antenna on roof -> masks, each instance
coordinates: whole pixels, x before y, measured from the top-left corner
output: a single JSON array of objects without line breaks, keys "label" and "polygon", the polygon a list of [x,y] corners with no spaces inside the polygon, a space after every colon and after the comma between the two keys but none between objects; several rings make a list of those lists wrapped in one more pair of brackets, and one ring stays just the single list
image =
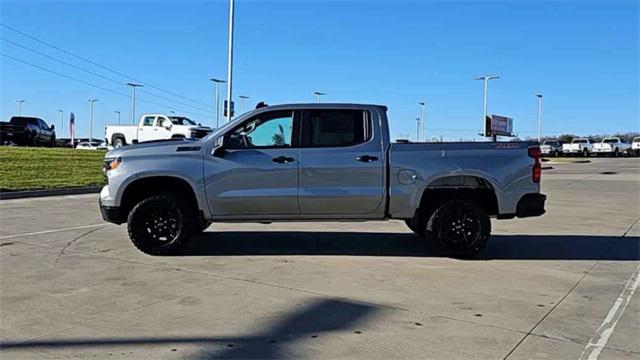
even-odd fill
[{"label": "antenna on roof", "polygon": [[263,108],[264,107],[268,107],[268,103],[267,105],[266,103],[262,101],[260,102],[256,105],[255,109]]}]

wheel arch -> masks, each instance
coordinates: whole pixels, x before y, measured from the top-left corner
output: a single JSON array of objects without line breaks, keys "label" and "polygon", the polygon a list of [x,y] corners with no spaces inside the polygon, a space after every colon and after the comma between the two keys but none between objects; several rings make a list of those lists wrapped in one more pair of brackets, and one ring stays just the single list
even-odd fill
[{"label": "wheel arch", "polygon": [[151,175],[134,179],[125,185],[119,197],[120,210],[122,215],[127,216],[133,207],[141,200],[154,194],[163,193],[172,193],[176,194],[185,200],[195,209],[196,213],[201,213],[202,208],[198,202],[198,198],[195,189],[191,183],[183,178],[171,175]]},{"label": "wheel arch", "polygon": [[447,199],[470,200],[482,207],[491,215],[499,215],[499,209],[498,196],[496,193],[496,187],[493,182],[482,176],[474,174],[464,174],[462,175],[447,175],[434,179],[425,186],[420,195],[415,211],[427,209]]}]

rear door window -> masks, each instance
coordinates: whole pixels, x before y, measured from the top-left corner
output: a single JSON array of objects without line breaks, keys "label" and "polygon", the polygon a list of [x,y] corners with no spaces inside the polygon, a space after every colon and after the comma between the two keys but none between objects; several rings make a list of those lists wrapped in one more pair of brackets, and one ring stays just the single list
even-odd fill
[{"label": "rear door window", "polygon": [[154,125],[155,117],[156,116],[145,116],[143,120],[143,126],[152,126]]},{"label": "rear door window", "polygon": [[303,134],[303,147],[338,147],[351,146],[365,142],[369,140],[371,136],[370,124],[368,112],[361,110],[356,110],[346,109],[342,110],[330,109],[317,109],[305,111],[304,117]]}]

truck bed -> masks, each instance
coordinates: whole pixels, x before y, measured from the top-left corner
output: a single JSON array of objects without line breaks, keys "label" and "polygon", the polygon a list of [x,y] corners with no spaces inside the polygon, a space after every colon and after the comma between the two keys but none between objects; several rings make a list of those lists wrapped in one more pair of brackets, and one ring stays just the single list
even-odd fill
[{"label": "truck bed", "polygon": [[[477,184],[476,178],[486,180],[496,193],[499,214],[515,214],[518,202],[526,193],[539,193],[539,183],[532,182],[532,170],[535,160],[528,156],[528,148],[538,146],[537,142],[445,142],[441,143],[391,143],[389,151],[390,177],[389,181],[390,191],[389,212],[393,218],[410,218],[414,214],[407,214],[405,209],[417,207],[426,188],[435,184],[441,187],[469,187]],[[413,205],[407,207],[408,203]]]}]

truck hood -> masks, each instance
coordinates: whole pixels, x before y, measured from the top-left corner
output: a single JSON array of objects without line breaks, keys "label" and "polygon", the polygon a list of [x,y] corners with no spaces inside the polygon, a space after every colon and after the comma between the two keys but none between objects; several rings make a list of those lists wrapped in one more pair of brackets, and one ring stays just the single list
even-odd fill
[{"label": "truck hood", "polygon": [[171,151],[181,146],[200,146],[198,141],[187,139],[173,139],[169,140],[157,140],[124,146],[110,151],[104,157],[115,157],[128,154],[126,153],[149,153],[153,152],[162,153],[166,151]]}]

